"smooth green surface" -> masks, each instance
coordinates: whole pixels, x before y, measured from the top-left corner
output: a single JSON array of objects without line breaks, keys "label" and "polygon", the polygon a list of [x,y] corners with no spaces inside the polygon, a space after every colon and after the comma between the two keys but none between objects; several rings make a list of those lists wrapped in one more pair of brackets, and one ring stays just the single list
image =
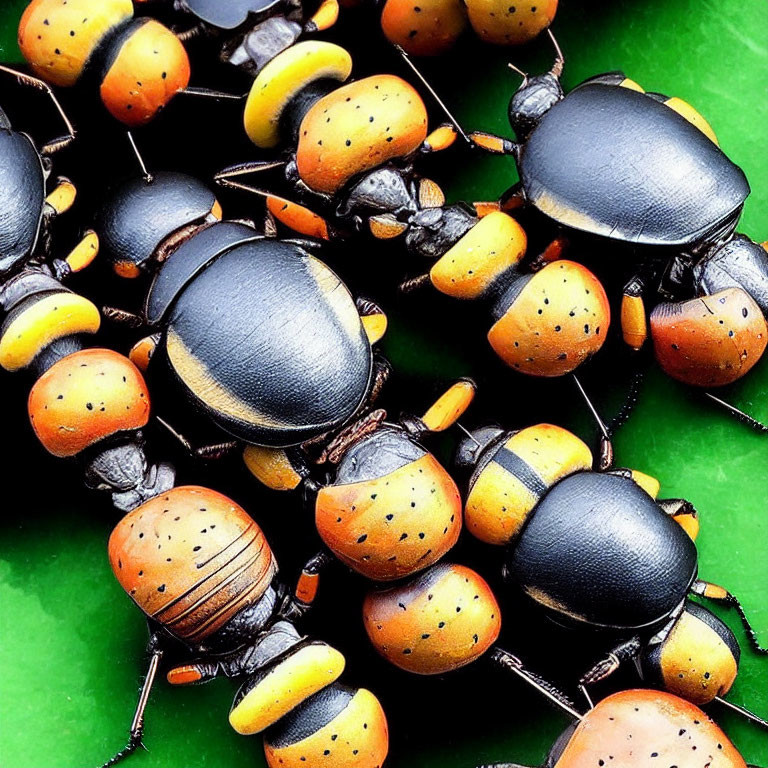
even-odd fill
[{"label": "smooth green surface", "polygon": [[[133,708],[145,634],[140,617],[113,579],[106,560],[105,544],[112,521],[105,500],[81,491],[78,467],[45,456],[29,433],[24,411],[25,383],[3,375],[8,413],[5,425],[4,510],[0,551],[0,765],[4,768],[69,768],[97,765],[123,743]],[[753,188],[740,229],[759,241],[768,237],[768,51],[768,5],[762,0],[639,0],[632,2],[564,2],[555,28],[567,57],[566,88],[597,72],[620,68],[646,87],[693,101],[713,125],[725,150],[744,168]],[[637,412],[617,440],[618,462],[657,475],[664,495],[689,497],[701,512],[700,573],[739,594],[764,643],[768,645],[768,476],[768,441],[705,406],[688,391],[655,372],[645,384]],[[416,679],[391,669],[366,646],[358,616],[363,584],[342,572],[331,578],[309,628],[337,644],[349,657],[347,680],[373,688],[382,698],[392,726],[391,768],[466,766],[493,759],[538,764],[566,721],[515,683],[477,665],[443,679]],[[565,383],[530,385],[495,364],[483,347],[480,323],[471,335],[459,335],[462,313],[449,302],[431,302],[431,311],[449,314],[425,318],[417,306],[404,302],[391,309],[394,320],[384,349],[400,374],[389,397],[392,410],[426,403],[431,387],[468,372],[480,378],[481,394],[465,422],[472,425],[493,417],[512,427],[543,418],[560,419],[580,406]],[[259,739],[237,737],[225,722],[234,687],[224,680],[200,688],[173,690],[160,682],[150,704],[146,740],[151,751],[132,758],[136,767],[253,766],[263,764]],[[449,61],[423,65],[467,127],[507,132],[506,101],[517,81],[504,66],[507,56],[525,68],[547,67],[552,55],[545,41],[526,52],[501,53],[466,42]],[[209,471],[184,466],[181,479],[226,488],[264,524],[288,579],[315,544],[297,501],[258,492],[235,465]],[[576,649],[567,636],[556,636],[511,599],[504,604],[503,644],[534,659],[539,671],[565,670]],[[450,198],[490,199],[511,184],[511,162],[458,154],[460,161],[436,162],[431,174],[446,185]],[[732,698],[768,715],[768,660],[753,656],[737,629],[745,654]],[[711,709],[751,763],[768,765],[768,739],[763,732],[716,708]],[[768,364],[765,360],[746,381],[727,392],[728,398],[768,420]],[[499,553],[466,540],[453,555],[474,565],[498,586]],[[15,25],[23,2],[4,3],[0,12],[0,59],[15,59]],[[606,363],[586,379],[601,393],[614,389]],[[375,296],[388,293],[371,279],[372,266],[357,282]],[[588,422],[564,420],[591,440]],[[738,626],[734,613],[718,610],[734,629]],[[381,69],[393,66],[384,54]]]}]

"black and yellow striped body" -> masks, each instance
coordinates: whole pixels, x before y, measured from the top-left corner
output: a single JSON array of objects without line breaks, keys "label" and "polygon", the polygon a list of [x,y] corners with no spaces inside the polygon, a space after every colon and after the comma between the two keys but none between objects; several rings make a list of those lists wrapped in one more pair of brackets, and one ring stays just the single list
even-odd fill
[{"label": "black and yellow striped body", "polygon": [[388,751],[388,728],[386,718],[380,704],[374,695],[365,689],[350,689],[334,683],[306,701],[265,734],[265,754],[270,768],[306,768],[310,766],[326,766],[330,768],[381,768]]},{"label": "black and yellow striped body", "polygon": [[740,655],[740,648],[731,630],[712,613],[698,604],[687,600],[684,610],[661,643],[650,646],[642,656],[641,661],[644,676],[664,689],[700,706],[728,693],[737,675]]},{"label": "black and yellow striped body", "polygon": [[568,431],[553,425],[541,424],[517,432],[500,435],[484,455],[470,482],[470,488],[465,507],[465,520],[469,531],[485,542],[502,545],[510,542],[519,532],[529,514],[552,486],[561,479],[575,472],[591,468],[592,456],[587,446]]}]

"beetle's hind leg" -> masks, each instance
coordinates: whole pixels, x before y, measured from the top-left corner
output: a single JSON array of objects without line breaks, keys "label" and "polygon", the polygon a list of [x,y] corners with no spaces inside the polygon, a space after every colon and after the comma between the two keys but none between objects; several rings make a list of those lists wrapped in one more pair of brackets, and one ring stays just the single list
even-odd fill
[{"label": "beetle's hind leg", "polygon": [[68,146],[76,137],[76,130],[58,100],[52,88],[42,80],[1,64],[0,71],[7,73],[15,77],[20,84],[31,87],[44,92],[48,95],[65,126],[66,133],[45,143],[40,150],[42,155],[51,155]]},{"label": "beetle's hind leg", "polygon": [[190,457],[207,461],[220,460],[231,454],[237,447],[242,444],[238,441],[228,441],[200,446],[195,446],[182,434],[177,431],[166,421],[159,416],[155,416],[156,421],[179,443]]},{"label": "beetle's hind leg", "polygon": [[712,600],[724,603],[734,608],[738,614],[754,651],[762,655],[768,655],[768,649],[761,644],[754,629],[751,624],[738,598],[723,587],[712,583],[697,579],[692,585],[691,590],[693,593]]},{"label": "beetle's hind leg", "polygon": [[146,651],[151,654],[146,676],[143,683],[130,729],[130,734],[128,743],[112,757],[100,767],[102,768],[110,768],[125,759],[143,745],[144,714],[155,679],[158,668],[164,652],[160,646],[158,635],[153,635],[150,639]]}]

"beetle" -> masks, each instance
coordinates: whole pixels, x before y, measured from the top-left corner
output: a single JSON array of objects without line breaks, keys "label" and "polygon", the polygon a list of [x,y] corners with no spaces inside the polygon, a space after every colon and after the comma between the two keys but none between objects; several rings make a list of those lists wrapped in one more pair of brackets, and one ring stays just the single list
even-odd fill
[{"label": "beetle", "polygon": [[[212,193],[202,183],[180,173],[158,173],[150,183],[139,177],[113,190],[96,218],[106,254],[119,274],[131,277],[154,271],[141,319],[158,333],[134,352],[136,360],[158,347],[149,368],[163,365],[195,408],[239,441],[280,448],[302,443],[343,426],[369,401],[386,369],[383,364],[375,364],[367,329],[375,327],[374,342],[387,326],[382,311],[373,303],[356,304],[345,285],[325,264],[305,250],[313,245],[307,241],[283,241],[265,236],[244,222],[220,221],[221,211]],[[135,316],[112,312],[111,316],[136,321]]]},{"label": "beetle", "polygon": [[734,232],[750,187],[744,174],[719,147],[713,130],[699,113],[679,98],[646,92],[621,72],[594,76],[565,95],[559,81],[565,61],[555,41],[557,59],[549,73],[525,78],[509,102],[509,120],[518,141],[476,131],[471,137],[477,147],[515,156],[521,181],[501,198],[504,206],[530,205],[560,227],[641,248],[644,263],[624,289],[621,316],[624,339],[630,348],[640,350],[648,334],[643,294],[655,285],[662,300],[649,315],[655,355],[662,368],[675,379],[698,387],[723,386],[745,375],[761,357],[768,342],[768,331],[764,316],[768,311],[768,256],[762,247]]},{"label": "beetle", "polygon": [[112,116],[129,128],[147,124],[179,92],[187,88],[190,76],[190,66],[187,54],[181,42],[171,31],[154,19],[134,17],[133,3],[129,0],[32,0],[26,8],[19,23],[18,40],[21,52],[33,71],[49,84],[68,87],[81,82],[89,82],[98,85],[101,101]]},{"label": "beetle", "polygon": [[[736,607],[756,652],[766,654],[737,599],[725,589],[698,578],[695,539],[698,529],[696,509],[683,499],[656,500],[659,482],[643,473],[622,469],[593,472],[591,451],[578,437],[556,425],[540,424],[511,432],[492,425],[478,429],[461,441],[456,454],[456,467],[471,472],[465,503],[465,523],[469,531],[483,542],[505,547],[505,583],[526,595],[554,622],[582,632],[600,633],[616,646],[582,678],[582,685],[597,682],[615,671],[623,661],[638,660],[647,676],[677,694],[704,704],[728,692],[735,677],[739,658],[738,643],[729,628],[704,608],[686,599],[692,593]],[[745,711],[741,712],[767,728],[767,723]]]},{"label": "beetle", "polygon": [[237,503],[210,488],[182,485],[163,492],[136,507],[117,524],[109,539],[109,562],[121,587],[145,614],[153,632],[148,645],[149,669],[140,695],[127,746],[104,765],[110,767],[132,753],[141,743],[145,706],[164,653],[177,654],[166,676],[172,685],[200,684],[220,675],[244,679],[229,714],[229,722],[238,733],[249,735],[265,731],[264,746],[268,766],[300,766],[318,759],[331,765],[380,768],[388,751],[387,719],[375,695],[364,689],[352,689],[337,683],[345,664],[343,655],[323,642],[302,637],[295,628],[293,603],[278,579],[276,559],[260,527]]},{"label": "beetle", "polygon": [[[706,764],[714,768],[746,768],[746,763],[733,744],[715,722],[696,706],[671,694],[641,689],[619,692],[605,698],[570,727],[556,740],[542,768],[579,768],[615,764],[632,768],[653,764],[674,765],[680,768],[694,768]],[[517,764],[498,763],[481,768],[525,768]]]},{"label": "beetle", "polygon": [[531,41],[549,27],[555,16],[558,4],[557,0],[520,4],[501,3],[496,0],[427,0],[416,5],[405,0],[385,0],[381,12],[381,26],[385,36],[389,41],[415,56],[435,56],[443,54],[452,48],[469,24],[477,36],[484,42],[496,45],[520,45]]}]

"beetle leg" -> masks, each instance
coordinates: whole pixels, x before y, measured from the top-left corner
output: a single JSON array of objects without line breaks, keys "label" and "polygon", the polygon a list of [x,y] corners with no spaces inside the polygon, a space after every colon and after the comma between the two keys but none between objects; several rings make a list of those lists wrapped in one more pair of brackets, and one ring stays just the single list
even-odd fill
[{"label": "beetle leg", "polygon": [[147,649],[151,654],[148,670],[143,683],[130,729],[130,735],[128,743],[110,759],[101,766],[101,768],[110,768],[132,754],[139,746],[143,746],[142,741],[144,725],[144,714],[149,697],[163,653],[162,649],[158,647],[159,643],[158,636],[154,634],[150,639]]},{"label": "beetle leg", "polygon": [[184,449],[191,457],[206,460],[218,460],[227,456],[241,444],[239,441],[229,441],[201,446],[195,447],[190,442],[184,435],[178,432],[167,422],[159,416],[155,416],[156,421],[162,426],[181,444]]},{"label": "beetle leg", "polygon": [[768,655],[768,648],[762,646],[740,602],[734,595],[724,588],[716,584],[697,579],[690,588],[693,593],[712,600],[722,602],[734,608],[737,611],[754,651],[762,655]]},{"label": "beetle leg", "polygon": [[207,682],[213,679],[218,675],[220,668],[218,663],[202,661],[196,661],[174,667],[168,671],[166,676],[169,683],[173,685],[182,685],[199,684]]},{"label": "beetle leg", "polygon": [[533,272],[537,272],[552,262],[561,259],[569,244],[567,238],[561,236],[556,238],[539,254],[530,262],[529,269]]},{"label": "beetle leg", "polygon": [[248,94],[236,94],[229,92],[221,91],[203,87],[188,86],[178,91],[178,93],[197,97],[210,98],[216,100],[244,100]]},{"label": "beetle leg", "polygon": [[521,678],[568,714],[572,719],[581,720],[583,716],[575,708],[573,702],[553,684],[526,668],[520,659],[507,651],[498,647],[493,647],[489,653],[489,658],[501,668],[514,674]]},{"label": "beetle leg", "polygon": [[235,164],[222,169],[214,175],[214,182],[225,187],[230,187],[234,186],[231,180],[239,176],[262,172],[284,167],[287,163],[283,160],[274,160],[272,161],[254,161]]},{"label": "beetle leg", "polygon": [[51,100],[66,128],[66,134],[56,138],[44,144],[41,150],[41,154],[46,155],[50,155],[68,146],[76,138],[76,132],[74,127],[63,109],[51,87],[44,81],[13,69],[4,65],[0,65],[0,71],[8,73],[15,77],[20,84],[33,87],[46,93]]},{"label": "beetle leg", "polygon": [[635,659],[642,647],[639,637],[634,637],[618,645],[609,652],[606,657],[598,662],[580,678],[580,685],[586,686],[599,682],[615,672],[620,666],[622,662]]},{"label": "beetle leg", "polygon": [[624,341],[629,347],[636,351],[641,349],[647,338],[647,326],[646,311],[643,296],[645,289],[645,282],[640,276],[636,275],[624,286],[621,307],[621,324]]},{"label": "beetle leg", "polygon": [[304,26],[304,32],[311,34],[317,32],[326,30],[333,26],[337,22],[339,14],[339,4],[338,0],[323,0],[317,10]]},{"label": "beetle leg", "polygon": [[175,29],[173,30],[179,40],[183,43],[205,35],[207,31],[207,27],[203,22],[184,30],[179,30]]},{"label": "beetle leg", "polygon": [[457,422],[473,401],[476,391],[476,384],[471,379],[463,378],[455,383],[435,401],[419,420],[424,426],[425,430],[432,432],[442,432]]},{"label": "beetle leg", "polygon": [[391,375],[392,371],[392,367],[388,361],[381,355],[377,353],[374,358],[374,363],[373,382],[367,400],[367,405],[373,404],[378,398],[385,384]]},{"label": "beetle leg", "polygon": [[661,499],[656,502],[665,513],[678,523],[686,532],[692,540],[696,540],[699,530],[698,512],[691,503],[684,499]]},{"label": "beetle leg", "polygon": [[57,279],[62,281],[70,275],[81,271],[90,265],[99,253],[99,239],[97,233],[93,230],[88,230],[77,245],[73,248],[65,259],[57,259],[53,261],[53,268]]},{"label": "beetle leg", "polygon": [[472,145],[492,154],[511,155],[518,157],[521,145],[518,143],[491,133],[477,131],[469,133],[469,139]]},{"label": "beetle leg", "polygon": [[456,139],[458,133],[454,125],[447,123],[443,123],[431,132],[426,138],[422,144],[420,150],[423,153],[431,153],[441,151],[452,146]]},{"label": "beetle leg", "polygon": [[[293,597],[294,609],[300,611],[300,615],[304,614],[311,606],[317,594],[321,574],[334,560],[333,556],[325,551],[320,551],[306,563],[297,582]],[[293,618],[291,615],[286,618]]]},{"label": "beetle leg", "polygon": [[388,321],[386,315],[381,307],[373,301],[359,296],[356,300],[356,307],[361,318],[364,329],[371,345],[372,346],[378,342],[386,333]]}]

